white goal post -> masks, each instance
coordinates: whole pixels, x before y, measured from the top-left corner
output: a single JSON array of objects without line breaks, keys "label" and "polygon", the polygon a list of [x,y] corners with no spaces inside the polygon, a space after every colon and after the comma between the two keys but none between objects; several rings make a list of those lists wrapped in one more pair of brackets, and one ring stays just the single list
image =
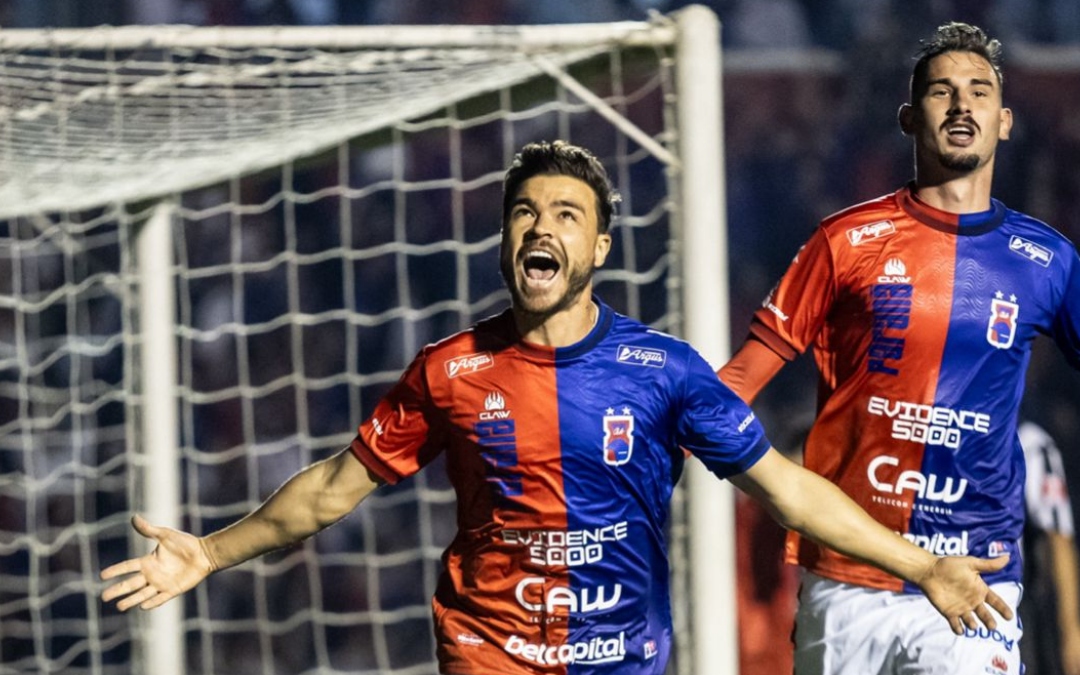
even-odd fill
[{"label": "white goal post", "polygon": [[[147,549],[126,524],[132,512],[204,535],[248,512],[293,471],[348,444],[356,425],[420,347],[506,306],[496,266],[501,172],[525,141],[563,138],[595,150],[624,196],[610,266],[597,274],[597,292],[619,310],[686,338],[717,366],[729,349],[719,24],[710,9],[693,6],[646,22],[544,26],[204,28],[161,26],[39,31],[0,29],[0,633],[0,672],[85,673],[433,673],[428,614],[441,552],[454,528],[453,493],[438,466],[370,498],[351,518],[304,544],[215,576],[184,598],[150,614],[121,615],[99,602],[101,567]],[[737,671],[731,489],[690,461],[673,509],[671,540],[677,650],[670,672],[683,674]]]}]

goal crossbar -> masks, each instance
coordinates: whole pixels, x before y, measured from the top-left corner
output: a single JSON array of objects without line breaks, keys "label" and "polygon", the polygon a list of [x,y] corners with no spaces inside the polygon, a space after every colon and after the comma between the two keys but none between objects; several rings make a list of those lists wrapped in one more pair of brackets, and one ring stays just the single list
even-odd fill
[{"label": "goal crossbar", "polygon": [[[454,26],[428,30],[378,29],[367,27],[241,29],[145,28],[135,27],[46,31],[0,31],[0,86],[7,92],[0,100],[0,219],[51,211],[78,211],[109,204],[158,198],[274,167],[385,128],[401,119],[416,119],[491,91],[514,86],[570,67],[618,46],[649,44],[655,48],[667,45],[673,34],[669,20],[605,25],[490,27]],[[666,162],[674,159],[649,137],[619,119],[628,132]],[[248,50],[267,49],[257,64],[233,64]],[[118,52],[117,58],[100,64],[80,55],[95,52]],[[188,50],[210,49],[211,58],[189,56]],[[594,106],[600,100],[581,87],[576,90]],[[615,118],[613,111],[600,102],[600,111]]]}]

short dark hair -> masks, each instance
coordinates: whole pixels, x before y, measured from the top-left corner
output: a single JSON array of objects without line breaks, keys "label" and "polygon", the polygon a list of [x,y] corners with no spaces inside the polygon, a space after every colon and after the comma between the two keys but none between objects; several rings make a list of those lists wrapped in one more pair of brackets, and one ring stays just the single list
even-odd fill
[{"label": "short dark hair", "polygon": [[562,141],[557,140],[552,142],[541,141],[527,144],[516,155],[504,177],[503,196],[503,223],[506,223],[521,185],[530,178],[540,175],[563,175],[580,179],[591,187],[597,199],[598,226],[600,233],[607,233],[615,213],[615,205],[622,199],[612,186],[605,169],[596,157],[587,149]]},{"label": "short dark hair", "polygon": [[927,40],[921,42],[921,47],[917,53],[910,84],[910,95],[913,102],[921,96],[926,86],[929,63],[935,57],[950,52],[969,52],[982,57],[989,63],[997,78],[999,87],[1003,85],[1004,78],[1001,64],[1002,44],[996,39],[991,39],[980,27],[960,22],[951,22],[938,27],[933,35]]}]

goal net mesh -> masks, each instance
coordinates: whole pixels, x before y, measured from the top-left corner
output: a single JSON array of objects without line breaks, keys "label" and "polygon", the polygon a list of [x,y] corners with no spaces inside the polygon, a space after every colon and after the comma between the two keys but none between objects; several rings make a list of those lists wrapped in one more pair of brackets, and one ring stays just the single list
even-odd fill
[{"label": "goal net mesh", "polygon": [[[145,470],[158,460],[141,434],[141,371],[156,367],[140,358],[139,267],[170,269],[175,289],[177,383],[172,401],[179,414],[179,523],[198,535],[217,530],[254,508],[295,471],[348,445],[358,424],[422,346],[507,307],[497,263],[502,173],[524,142],[562,138],[591,148],[607,167],[623,198],[608,267],[597,273],[597,291],[610,305],[664,331],[681,332],[675,175],[663,153],[675,138],[672,28],[662,18],[652,23],[565,27],[339,30],[100,29],[0,35],[0,638],[0,673],[143,673],[150,632],[141,613],[123,614],[99,601],[101,568],[149,550],[127,525],[130,515],[147,507]],[[184,598],[180,631],[188,673],[435,673],[429,609],[442,552],[456,529],[454,495],[439,461],[402,485],[380,489],[347,519],[303,544],[214,576]],[[156,204],[171,206],[173,260],[139,260],[136,243]],[[680,654],[687,653],[681,560],[685,539],[680,496],[671,527]]]}]

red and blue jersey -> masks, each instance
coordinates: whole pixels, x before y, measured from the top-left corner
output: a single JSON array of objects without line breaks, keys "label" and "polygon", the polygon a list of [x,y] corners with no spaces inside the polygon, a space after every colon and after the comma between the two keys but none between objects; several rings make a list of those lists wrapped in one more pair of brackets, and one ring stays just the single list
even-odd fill
[{"label": "red and blue jersey", "polygon": [[[989,582],[1021,580],[1021,559],[1018,549],[1024,518],[1024,458],[1017,436],[1017,417],[1033,340],[1039,333],[1052,337],[1071,364],[1080,368],[1080,262],[1073,244],[1047,225],[993,201],[987,212],[959,215],[939,211],[918,200],[909,187],[826,218],[798,254],[783,278],[754,316],[750,333],[788,360],[812,347],[819,373],[817,418],[806,442],[805,464],[834,482],[880,522],[937,555],[1013,556],[1005,570],[987,577]],[[913,592],[913,586],[792,534],[788,541],[788,559],[820,575],[848,583]]]},{"label": "red and blue jersey", "polygon": [[556,674],[663,673],[672,643],[665,530],[672,490],[682,471],[685,448],[721,478],[746,471],[769,449],[768,440],[748,407],[716,378],[712,368],[686,343],[618,314],[600,302],[598,323],[582,341],[566,348],[546,348],[521,341],[509,310],[423,350],[361,428],[351,449],[368,468],[391,484],[414,473],[442,451],[457,495],[458,533],[444,554],[445,569],[433,602],[441,672],[479,674],[538,672]]}]

